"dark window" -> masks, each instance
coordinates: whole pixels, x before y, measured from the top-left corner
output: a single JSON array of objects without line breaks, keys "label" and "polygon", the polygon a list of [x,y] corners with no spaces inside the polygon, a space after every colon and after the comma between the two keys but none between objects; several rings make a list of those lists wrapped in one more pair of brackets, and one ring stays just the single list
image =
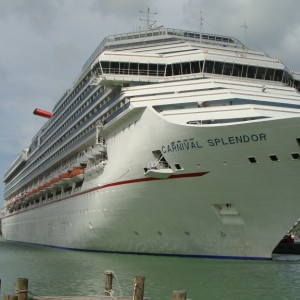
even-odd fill
[{"label": "dark window", "polygon": [[241,76],[242,74],[242,65],[234,64],[233,66],[232,75],[235,76]]},{"label": "dark window", "polygon": [[275,70],[273,69],[267,68],[266,71],[265,79],[268,80],[273,80],[274,78]]},{"label": "dark window", "polygon": [[80,182],[76,182],[75,188],[80,188],[82,186],[83,182],[84,181],[78,181]]},{"label": "dark window", "polygon": [[176,163],[174,164],[177,170],[181,170],[182,169],[180,165],[181,164]]},{"label": "dark window", "polygon": [[256,78],[259,79],[265,79],[266,68],[260,67],[258,67],[257,70]]},{"label": "dark window", "polygon": [[157,66],[158,68],[157,64],[150,64],[149,67],[149,75],[152,76],[157,76]]},{"label": "dark window", "polygon": [[232,63],[226,63],[224,64],[223,75],[232,75],[233,65]]},{"label": "dark window", "polygon": [[293,159],[295,160],[299,160],[300,158],[300,157],[299,153],[293,153],[291,154]]},{"label": "dark window", "polygon": [[248,66],[248,73],[247,71],[248,75],[247,77],[250,78],[255,78],[256,74],[256,67],[252,66]]},{"label": "dark window", "polygon": [[173,69],[173,75],[181,75],[181,67],[179,63],[175,64],[172,65]]},{"label": "dark window", "polygon": [[272,161],[278,161],[278,157],[275,155],[271,155],[269,156],[271,160]]},{"label": "dark window", "polygon": [[105,61],[102,61],[101,63],[102,69],[104,73],[109,73],[109,62]]},{"label": "dark window", "polygon": [[190,64],[189,62],[185,62],[181,64],[182,68],[182,73],[185,74],[190,74],[191,72],[190,68]]},{"label": "dark window", "polygon": [[124,62],[120,62],[120,73],[122,74],[126,74],[127,76],[129,69],[129,63]]},{"label": "dark window", "polygon": [[191,62],[191,72],[194,73],[199,73],[201,72],[200,67],[199,61],[195,61]]},{"label": "dark window", "polygon": [[162,64],[158,64],[157,68],[158,66],[158,76],[164,76],[165,72],[166,66]]},{"label": "dark window", "polygon": [[274,80],[276,81],[280,81],[281,83],[283,75],[283,70],[275,70],[275,75]]},{"label": "dark window", "polygon": [[136,63],[130,63],[129,71],[130,75],[137,75],[138,73],[138,64]]},{"label": "dark window", "polygon": [[247,65],[243,65],[242,67],[242,71],[241,76],[243,77],[247,77],[248,67]]},{"label": "dark window", "polygon": [[148,71],[148,64],[146,64],[140,63],[139,66],[139,75],[147,75]]},{"label": "dark window", "polygon": [[223,69],[224,63],[222,62],[215,62],[214,67],[214,72],[217,74],[221,74],[223,73]]},{"label": "dark window", "polygon": [[119,74],[119,62],[111,62],[111,64],[110,73],[117,74]]},{"label": "dark window", "polygon": [[166,70],[166,76],[172,76],[172,69],[171,65],[167,65]]},{"label": "dark window", "polygon": [[204,72],[207,73],[212,73],[213,71],[214,62],[212,61],[205,61]]},{"label": "dark window", "polygon": [[252,163],[256,163],[257,162],[255,158],[256,157],[248,157],[249,162]]}]

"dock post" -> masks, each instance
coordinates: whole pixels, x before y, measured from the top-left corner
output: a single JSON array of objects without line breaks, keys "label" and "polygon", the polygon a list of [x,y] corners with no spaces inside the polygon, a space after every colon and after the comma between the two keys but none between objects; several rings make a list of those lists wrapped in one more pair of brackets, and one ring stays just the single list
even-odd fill
[{"label": "dock post", "polygon": [[18,299],[19,300],[27,300],[28,288],[28,278],[18,278],[16,282],[16,292]]},{"label": "dock post", "polygon": [[111,296],[112,289],[113,273],[112,271],[108,270],[104,272],[105,276],[105,280],[104,293],[105,296]]},{"label": "dock post", "polygon": [[173,298],[171,299],[176,300],[186,300],[186,291],[173,291]]},{"label": "dock post", "polygon": [[136,276],[134,279],[134,291],[133,300],[143,300],[144,294],[144,287],[145,277],[143,276]]},{"label": "dock post", "polygon": [[4,295],[3,299],[6,300],[17,300],[18,298],[18,296],[17,295],[5,294]]}]

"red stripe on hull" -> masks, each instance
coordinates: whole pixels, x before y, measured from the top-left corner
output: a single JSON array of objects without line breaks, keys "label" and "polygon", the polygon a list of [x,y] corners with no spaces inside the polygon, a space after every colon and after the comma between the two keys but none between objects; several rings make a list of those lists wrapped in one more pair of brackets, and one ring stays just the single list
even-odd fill
[{"label": "red stripe on hull", "polygon": [[137,183],[139,182],[152,181],[161,180],[159,181],[165,180],[182,178],[197,177],[199,177],[205,175],[210,172],[199,172],[195,173],[188,173],[175,175],[171,175],[170,177],[164,179],[148,177],[144,178],[140,178],[122,181],[112,183],[103,185],[104,186],[100,186],[89,191],[95,191],[93,190],[101,189],[113,186],[117,186],[120,185]]},{"label": "red stripe on hull", "polygon": [[[133,179],[129,180],[115,182],[107,184],[100,186],[76,193],[72,195],[65,197],[63,197],[54,201],[53,202],[59,202],[78,196],[82,195],[98,190],[114,186],[129,184],[140,183],[138,182],[155,181],[160,180],[160,181],[172,179],[187,178],[195,177],[199,177],[207,174],[210,172],[198,172],[196,173],[187,173],[183,174],[171,175],[170,177],[162,179],[158,178],[153,178],[149,177]],[[52,202],[48,202],[43,204],[42,205],[42,206],[51,204]],[[39,208],[40,206],[36,207],[32,207],[27,210]],[[21,213],[24,211],[22,211],[14,213],[17,214]],[[10,215],[3,217],[3,219],[10,216]]]}]

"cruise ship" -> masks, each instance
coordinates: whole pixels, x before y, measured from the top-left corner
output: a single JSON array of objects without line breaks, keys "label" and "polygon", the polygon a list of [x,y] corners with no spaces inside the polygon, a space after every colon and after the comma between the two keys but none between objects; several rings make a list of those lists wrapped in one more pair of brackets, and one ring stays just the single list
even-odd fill
[{"label": "cruise ship", "polygon": [[2,233],[6,240],[70,249],[121,253],[245,259],[271,259],[273,249],[300,216],[299,185],[300,163],[300,74],[290,71],[279,59],[270,57],[266,53],[251,49],[234,37],[161,27],[105,37],[88,59],[74,83],[57,102],[51,112],[38,108],[33,112],[45,118],[45,123],[4,174],[5,189],[4,194],[5,203],[2,213]]}]

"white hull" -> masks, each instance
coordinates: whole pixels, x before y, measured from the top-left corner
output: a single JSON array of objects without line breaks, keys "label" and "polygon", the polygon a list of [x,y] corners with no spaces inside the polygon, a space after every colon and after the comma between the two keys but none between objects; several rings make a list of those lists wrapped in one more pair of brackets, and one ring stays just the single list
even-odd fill
[{"label": "white hull", "polygon": [[[293,160],[290,154],[299,151],[297,140],[300,130],[300,118],[294,118],[234,125],[228,126],[204,127],[183,126],[168,122],[160,117],[149,108],[128,119],[126,125],[132,124],[139,117],[139,124],[129,126],[122,134],[108,136],[109,161],[101,176],[86,178],[80,192],[34,206],[7,216],[2,221],[2,229],[4,237],[9,240],[74,249],[131,253],[144,253],[174,255],[251,258],[271,258],[272,251],[285,233],[299,217],[300,211],[298,196],[300,192],[299,178],[300,160]],[[150,159],[151,151],[160,149],[171,166],[179,162],[182,169],[176,170],[174,174],[164,179],[145,177],[143,168]],[[186,141],[179,147],[170,146],[175,141]],[[248,157],[255,157],[259,163],[250,164]],[[271,161],[269,156],[275,154],[279,161]],[[239,142],[235,137],[243,137]]]}]

